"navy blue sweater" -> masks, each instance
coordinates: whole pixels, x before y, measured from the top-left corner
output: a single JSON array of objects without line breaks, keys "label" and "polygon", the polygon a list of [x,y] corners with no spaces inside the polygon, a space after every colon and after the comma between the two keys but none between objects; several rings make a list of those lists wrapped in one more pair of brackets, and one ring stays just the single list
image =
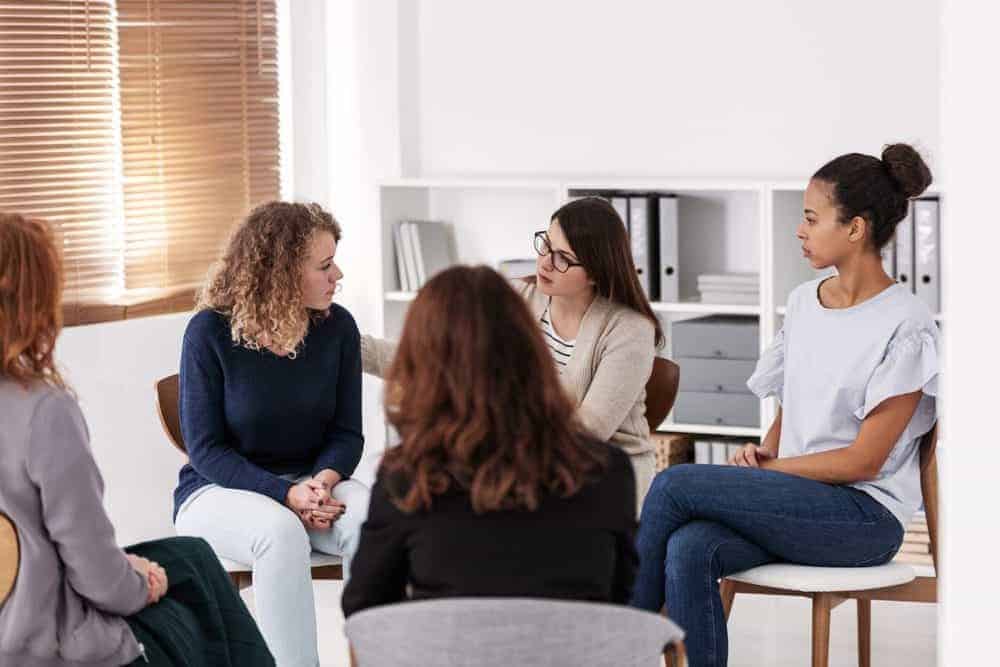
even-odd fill
[{"label": "navy blue sweater", "polygon": [[256,491],[283,504],[292,483],[278,475],[311,475],[330,468],[346,479],[354,472],[363,450],[360,337],[356,323],[348,311],[334,303],[327,318],[312,323],[295,359],[278,356],[266,350],[254,351],[232,343],[228,317],[206,309],[191,319],[184,334],[180,367],[180,423],[190,462],[181,468],[174,496],[174,515],[189,495],[210,482],[228,488]]}]

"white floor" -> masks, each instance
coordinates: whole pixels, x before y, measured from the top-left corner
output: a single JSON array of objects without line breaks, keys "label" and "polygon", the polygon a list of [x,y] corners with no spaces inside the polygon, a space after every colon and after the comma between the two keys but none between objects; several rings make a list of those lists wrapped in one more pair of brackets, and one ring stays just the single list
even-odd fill
[{"label": "white floor", "polygon": [[[770,598],[755,596],[738,596],[730,620],[730,667],[744,667],[764,665],[798,667],[810,664],[810,610],[808,601],[788,598]],[[873,604],[872,637],[872,665],[905,665],[909,667],[930,667],[936,664],[936,605],[877,602]],[[340,608],[341,582],[317,582],[315,586],[319,633],[319,648],[322,667],[340,667],[348,665],[347,646],[343,633],[343,618]],[[833,611],[830,667],[853,667],[857,666],[856,613],[854,603],[847,602]],[[251,588],[243,593],[252,607]]]}]

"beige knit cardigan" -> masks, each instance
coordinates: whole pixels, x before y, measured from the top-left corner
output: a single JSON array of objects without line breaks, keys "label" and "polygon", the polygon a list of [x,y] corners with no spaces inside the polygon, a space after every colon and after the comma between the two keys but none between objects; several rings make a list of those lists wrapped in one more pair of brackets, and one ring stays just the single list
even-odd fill
[{"label": "beige knit cardigan", "polygon": [[[573,353],[563,371],[561,378],[564,388],[578,407],[577,414],[585,428],[597,439],[616,444],[631,456],[648,457],[652,449],[648,424],[645,418],[645,386],[651,374],[655,352],[655,333],[653,324],[643,315],[627,307],[598,296],[586,311],[580,325]],[[365,335],[360,342],[364,372],[382,377],[395,354],[395,343]],[[550,298],[543,294],[531,283],[516,281],[511,284],[525,299],[536,319],[540,321]]]}]

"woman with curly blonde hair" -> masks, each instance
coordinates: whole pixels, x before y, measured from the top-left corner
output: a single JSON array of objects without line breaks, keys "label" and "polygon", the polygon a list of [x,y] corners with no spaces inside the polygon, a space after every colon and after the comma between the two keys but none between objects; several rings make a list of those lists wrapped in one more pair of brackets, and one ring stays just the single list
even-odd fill
[{"label": "woman with curly blonde hair", "polygon": [[180,368],[180,422],[190,461],[181,470],[175,496],[175,523],[179,534],[203,536],[223,558],[252,564],[256,606],[261,629],[280,666],[317,665],[316,624],[310,568],[311,550],[343,556],[346,577],[368,504],[368,488],[351,478],[362,454],[360,336],[354,320],[345,308],[330,302],[343,275],[334,260],[342,230],[332,216],[317,205],[271,202],[253,210],[235,232],[200,296],[198,310],[185,331]]}]

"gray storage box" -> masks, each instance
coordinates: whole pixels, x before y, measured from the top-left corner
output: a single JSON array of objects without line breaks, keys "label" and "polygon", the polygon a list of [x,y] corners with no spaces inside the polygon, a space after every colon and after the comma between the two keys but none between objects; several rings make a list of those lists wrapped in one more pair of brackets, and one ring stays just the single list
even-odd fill
[{"label": "gray storage box", "polygon": [[760,427],[760,401],[752,394],[695,392],[691,391],[682,391],[678,393],[673,412],[674,422],[684,423],[729,426]]},{"label": "gray storage box", "polygon": [[757,360],[759,356],[759,324],[756,318],[733,316],[711,316],[677,322],[672,325],[672,355],[676,357]]},{"label": "gray storage box", "polygon": [[756,367],[756,361],[728,359],[710,359],[686,357],[678,357],[674,359],[681,369],[679,389],[682,391],[740,393],[750,393],[746,383]]}]

